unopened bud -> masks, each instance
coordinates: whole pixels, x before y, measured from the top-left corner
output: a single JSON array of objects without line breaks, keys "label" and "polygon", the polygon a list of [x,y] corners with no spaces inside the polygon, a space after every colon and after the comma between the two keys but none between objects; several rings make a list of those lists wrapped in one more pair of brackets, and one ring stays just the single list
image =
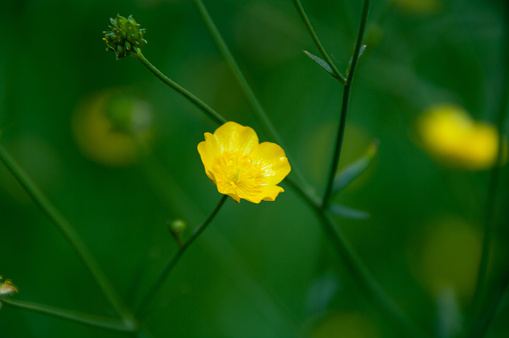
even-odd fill
[{"label": "unopened bud", "polygon": [[115,52],[117,60],[121,57],[125,57],[138,51],[136,50],[148,42],[143,37],[146,30],[139,27],[140,26],[131,15],[127,18],[124,17],[117,14],[116,18],[110,18],[111,24],[113,24],[109,26],[110,30],[104,31],[105,36],[103,39],[107,45],[107,50]]},{"label": "unopened bud", "polygon": [[175,219],[177,220],[173,220],[170,225],[170,229],[173,233],[177,233],[179,234],[185,231],[187,227],[187,225],[184,221],[180,219]]}]

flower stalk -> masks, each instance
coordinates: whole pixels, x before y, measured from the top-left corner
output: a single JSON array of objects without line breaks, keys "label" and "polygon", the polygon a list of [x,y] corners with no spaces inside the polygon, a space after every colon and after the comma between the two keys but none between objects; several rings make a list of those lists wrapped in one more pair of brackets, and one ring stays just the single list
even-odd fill
[{"label": "flower stalk", "polygon": [[370,0],[365,0],[363,6],[359,28],[351,64],[350,69],[347,75],[347,80],[343,90],[343,96],[337,135],[335,148],[324,195],[321,208],[325,210],[329,202],[336,173],[340,159],[348,112],[351,90],[356,68],[360,55],[361,48],[367,21],[368,14],[370,6]]},{"label": "flower stalk", "polygon": [[300,1],[301,0],[293,0],[295,6],[304,23],[316,46],[319,50],[325,61],[330,67],[332,71],[333,76],[341,82],[345,87],[347,84],[347,80],[339,71],[331,59],[323,46],[320,41]]},{"label": "flower stalk", "polygon": [[[496,202],[498,197],[499,185],[502,164],[505,150],[506,152],[505,135],[504,131],[508,121],[509,115],[508,99],[509,93],[509,48],[505,42],[502,47],[502,52],[503,68],[500,72],[504,77],[500,94],[499,109],[496,120],[498,139],[498,146],[496,162],[492,168],[490,173],[488,185],[488,191],[485,203],[484,222],[484,231],[481,256],[478,272],[476,286],[474,293],[472,305],[472,313],[475,317],[479,317],[483,314],[482,304],[485,293],[485,285],[487,281],[488,267],[491,255],[492,244],[496,225],[495,220]],[[504,33],[502,41],[505,41],[509,35],[509,24],[505,21]],[[509,16],[509,8],[506,2],[502,5],[506,20]],[[490,322],[492,318],[487,317],[486,321]],[[490,314],[495,316],[495,310]]]},{"label": "flower stalk", "polygon": [[219,124],[227,123],[227,120],[193,94],[165,75],[151,63],[149,61],[143,54],[140,49],[137,49],[136,53],[131,54],[134,56],[150,71],[158,78],[164,83],[176,91],[187,99],[206,114],[210,118],[215,122]]},{"label": "flower stalk", "polygon": [[228,197],[227,195],[223,195],[214,210],[200,227],[198,227],[189,240],[179,247],[178,251],[174,254],[163,268],[155,281],[149,289],[149,290],[140,303],[137,313],[140,319],[145,316],[148,306],[169,274],[190,246],[204,231],[218,213],[224,204],[224,203]]},{"label": "flower stalk", "polygon": [[35,184],[19,166],[5,149],[0,144],[0,160],[7,168],[36,204],[50,219],[82,260],[112,306],[128,325],[130,327],[136,327],[136,322],[133,316],[114,289],[104,272],[99,265],[77,233],[64,216],[60,212],[38,188]]},{"label": "flower stalk", "polygon": [[128,322],[113,318],[99,316],[80,312],[67,309],[63,309],[47,305],[31,302],[9,299],[2,297],[0,301],[11,307],[47,315],[54,317],[72,321],[94,327],[117,331],[130,332],[135,332],[137,329]]}]

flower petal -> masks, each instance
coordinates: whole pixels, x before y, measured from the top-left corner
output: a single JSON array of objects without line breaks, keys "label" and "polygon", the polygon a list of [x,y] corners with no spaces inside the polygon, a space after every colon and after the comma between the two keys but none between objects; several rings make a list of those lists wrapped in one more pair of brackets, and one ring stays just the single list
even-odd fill
[{"label": "flower petal", "polygon": [[268,186],[264,186],[261,192],[255,195],[251,194],[240,194],[240,197],[244,199],[253,203],[259,203],[263,200],[264,201],[274,201],[279,194],[280,192],[284,192],[284,188],[274,185],[266,185]]},{"label": "flower petal", "polygon": [[220,127],[214,132],[214,136],[216,137],[220,152],[236,152],[246,154],[250,152],[253,148],[257,146],[259,142],[257,134],[252,128],[243,126],[234,122],[227,122]]},{"label": "flower petal", "polygon": [[251,154],[253,164],[259,166],[267,184],[277,184],[285,178],[291,170],[291,167],[284,151],[279,145],[269,142],[263,142],[254,149]]},{"label": "flower petal", "polygon": [[207,176],[215,182],[215,179],[212,173],[211,173],[213,165],[217,158],[220,154],[219,147],[217,143],[215,136],[210,133],[205,133],[205,141],[200,142],[198,146],[198,151],[200,155],[202,161],[204,165]]}]

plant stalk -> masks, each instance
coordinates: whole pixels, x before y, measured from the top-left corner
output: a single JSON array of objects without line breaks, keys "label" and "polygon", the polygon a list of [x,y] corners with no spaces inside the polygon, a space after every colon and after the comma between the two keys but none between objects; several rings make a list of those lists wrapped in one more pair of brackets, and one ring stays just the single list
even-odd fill
[{"label": "plant stalk", "polygon": [[82,260],[115,310],[121,315],[125,322],[130,327],[136,327],[136,321],[115,290],[99,265],[77,233],[64,216],[60,212],[38,188],[35,184],[21,168],[4,148],[0,144],[0,159],[28,194],[36,204],[50,219]]},{"label": "plant stalk", "polygon": [[296,8],[304,23],[316,46],[319,50],[322,56],[325,60],[327,64],[331,67],[335,76],[343,85],[347,85],[347,80],[339,71],[335,65],[332,61],[325,49],[321,43],[311,23],[300,1],[301,0],[293,0]]},{"label": "plant stalk", "polygon": [[322,209],[326,210],[331,194],[334,180],[339,163],[346,124],[346,121],[349,107],[350,93],[358,61],[367,20],[370,4],[370,0],[365,0],[363,6],[359,28],[349,73],[347,75],[347,81],[343,89],[343,94],[342,105],[336,140],[336,143],[325,192],[322,201]]},{"label": "plant stalk", "polygon": [[87,325],[115,331],[133,332],[136,330],[135,327],[129,325],[124,321],[117,319],[93,315],[71,310],[63,309],[47,305],[40,304],[32,302],[11,299],[5,298],[0,298],[0,303],[4,303],[9,306],[20,309],[43,314],[84,324]]},{"label": "plant stalk", "polygon": [[134,56],[150,71],[158,78],[167,85],[189,100],[192,103],[206,114],[210,118],[215,122],[221,125],[227,122],[227,120],[193,94],[169,78],[165,75],[150,62],[142,53],[138,48],[137,53],[131,54]]},{"label": "plant stalk", "polygon": [[156,280],[152,285],[147,293],[140,303],[137,313],[141,318],[145,314],[148,306],[168,275],[172,270],[189,247],[203,232],[212,221],[218,213],[229,195],[223,195],[218,203],[216,207],[213,211],[201,226],[196,230],[188,241],[186,241],[170,259],[164,267],[160,273]]}]

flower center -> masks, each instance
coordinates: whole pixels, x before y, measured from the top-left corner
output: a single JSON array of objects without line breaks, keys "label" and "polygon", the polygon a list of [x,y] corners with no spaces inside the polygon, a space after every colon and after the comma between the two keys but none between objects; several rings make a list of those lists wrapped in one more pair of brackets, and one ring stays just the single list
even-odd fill
[{"label": "flower center", "polygon": [[260,191],[260,187],[264,185],[262,173],[259,167],[254,164],[250,156],[248,155],[236,153],[224,152],[216,161],[213,167],[214,173],[217,183],[221,185],[227,190],[237,193],[241,191],[247,194],[255,194]]}]

